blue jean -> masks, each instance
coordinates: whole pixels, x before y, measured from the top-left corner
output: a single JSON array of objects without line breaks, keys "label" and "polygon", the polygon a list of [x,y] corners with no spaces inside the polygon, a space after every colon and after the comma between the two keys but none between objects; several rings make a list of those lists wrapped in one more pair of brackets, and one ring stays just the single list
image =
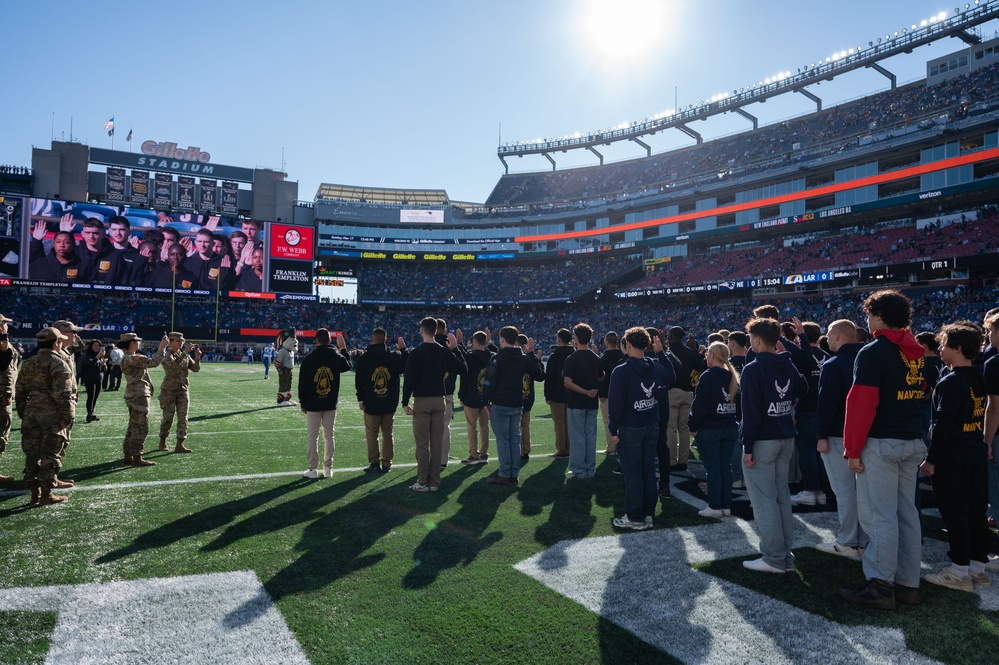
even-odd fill
[{"label": "blue jean", "polygon": [[657,501],[656,458],[656,449],[659,430],[658,423],[642,427],[621,427],[619,433],[620,440],[617,447],[618,457],[625,485],[625,511],[630,520],[640,522],[646,517],[654,516]]},{"label": "blue jean", "polygon": [[707,430],[703,429],[697,432],[696,439],[699,454],[707,475],[707,484],[708,506],[714,510],[731,509],[732,487],[732,472],[730,460],[738,438],[738,429]]},{"label": "blue jean", "polygon": [[795,438],[795,447],[798,457],[798,463],[802,478],[803,490],[817,492],[821,490],[821,480],[819,466],[819,455],[816,449],[817,442],[816,421],[816,412],[803,412],[797,409],[795,413],[797,434]]},{"label": "blue jean", "polygon": [[876,579],[909,587],[918,587],[920,579],[921,531],[918,511],[913,500],[915,490],[917,469],[926,454],[926,448],[922,439],[905,440],[886,438],[868,438],[860,457],[865,470],[857,475],[858,513],[861,526],[870,539],[863,557],[863,568],[866,579]]},{"label": "blue jean", "polygon": [[730,461],[730,465],[733,482],[744,480],[743,454],[742,445],[736,445],[733,449]]},{"label": "blue jean", "polygon": [[499,476],[506,478],[517,478],[519,474],[520,460],[520,424],[523,407],[512,407],[493,405],[490,409],[490,418],[496,441],[496,448],[499,461]]},{"label": "blue jean", "polygon": [[989,509],[989,516],[999,524],[999,436],[996,436],[992,443],[993,459],[988,462],[988,487]]},{"label": "blue jean", "polygon": [[779,569],[794,570],[794,556],[791,550],[793,539],[793,521],[788,482],[790,460],[794,446],[794,438],[755,441],[753,452],[754,465],[744,469],[744,475],[754,514],[754,522],[761,539],[760,550],[766,563]]},{"label": "blue jean", "polygon": [[844,439],[840,437],[828,437],[829,452],[820,455],[825,467],[832,490],[836,497],[837,510],[840,527],[836,535],[836,543],[842,546],[866,548],[868,543],[868,537],[860,526],[857,508],[857,476],[849,467],[847,461],[844,457]]},{"label": "blue jean", "polygon": [[568,469],[574,476],[591,478],[595,476],[596,456],[597,418],[598,409],[583,409],[567,408],[567,415],[569,438],[569,456]]}]

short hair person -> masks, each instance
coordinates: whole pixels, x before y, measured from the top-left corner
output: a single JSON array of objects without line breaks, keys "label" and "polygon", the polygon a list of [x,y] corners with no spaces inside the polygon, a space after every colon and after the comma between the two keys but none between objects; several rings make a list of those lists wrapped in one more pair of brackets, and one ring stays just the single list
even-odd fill
[{"label": "short hair person", "polygon": [[925,455],[922,427],[921,405],[924,389],[924,351],[909,330],[911,307],[909,299],[897,290],[881,290],[870,295],[862,304],[874,340],[859,351],[855,362],[853,385],[848,393],[844,426],[844,453],[857,476],[858,510],[861,526],[871,539],[862,557],[867,586],[855,592],[844,590],[840,595],[847,601],[860,606],[893,610],[898,602],[917,604],[920,574],[921,528],[914,500],[917,470]]},{"label": "short hair person", "polygon": [[340,388],[340,375],[351,368],[344,337],[339,334],[336,349],[331,344],[331,334],[327,328],[319,328],[315,334],[316,348],[302,360],[299,369],[298,392],[302,412],[306,414],[308,434],[307,445],[308,468],[302,476],[314,479],[318,476],[319,457],[317,448],[320,428],[323,432],[324,444],[323,468],[326,479],[331,477],[335,451],[334,428]]}]

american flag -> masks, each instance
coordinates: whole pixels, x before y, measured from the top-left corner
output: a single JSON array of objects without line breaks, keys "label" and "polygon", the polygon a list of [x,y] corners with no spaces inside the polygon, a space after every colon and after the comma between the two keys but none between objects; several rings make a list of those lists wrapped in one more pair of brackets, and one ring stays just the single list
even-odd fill
[{"label": "american flag", "polygon": [[112,116],[106,123],[104,126],[104,129],[107,130],[113,129],[114,125],[114,117]]}]

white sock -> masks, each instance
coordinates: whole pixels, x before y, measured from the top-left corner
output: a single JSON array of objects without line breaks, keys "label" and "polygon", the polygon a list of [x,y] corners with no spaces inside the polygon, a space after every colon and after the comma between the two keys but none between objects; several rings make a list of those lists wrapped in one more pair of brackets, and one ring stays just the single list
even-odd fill
[{"label": "white sock", "polygon": [[980,575],[985,573],[986,567],[986,562],[971,560],[969,565],[970,573],[973,575]]},{"label": "white sock", "polygon": [[961,566],[956,564],[951,564],[951,570],[954,575],[959,578],[964,578],[969,576],[969,566],[965,565]]}]

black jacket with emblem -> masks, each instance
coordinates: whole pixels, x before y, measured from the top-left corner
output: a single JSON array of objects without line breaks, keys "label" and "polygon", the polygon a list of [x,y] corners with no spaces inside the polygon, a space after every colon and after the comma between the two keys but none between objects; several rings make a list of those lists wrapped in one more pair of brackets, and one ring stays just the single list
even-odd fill
[{"label": "black jacket with emblem", "polygon": [[347,352],[330,345],[320,345],[303,359],[299,366],[298,394],[302,410],[311,411],[327,411],[336,409],[340,387],[340,373],[350,370],[351,364]]},{"label": "black jacket with emblem", "polygon": [[358,402],[363,404],[365,413],[373,415],[382,415],[396,412],[399,405],[400,393],[400,379],[404,372],[408,351],[389,351],[385,343],[369,344],[366,351],[355,361],[355,386]]}]

